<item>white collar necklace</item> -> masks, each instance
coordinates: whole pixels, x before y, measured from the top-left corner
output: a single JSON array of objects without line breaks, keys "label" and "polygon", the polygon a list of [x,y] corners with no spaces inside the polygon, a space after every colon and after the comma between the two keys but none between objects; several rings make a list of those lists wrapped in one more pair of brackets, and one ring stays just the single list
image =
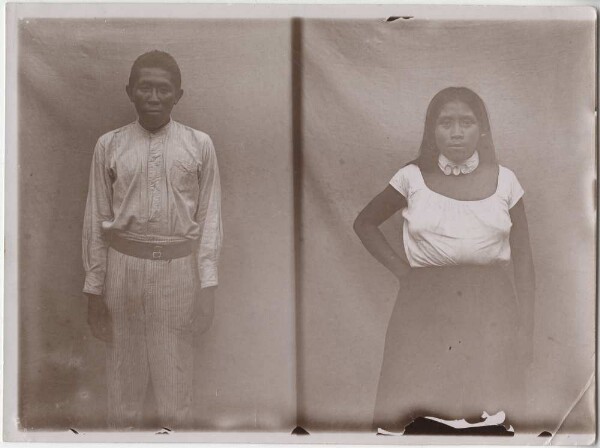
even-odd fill
[{"label": "white collar necklace", "polygon": [[468,174],[474,171],[478,167],[479,163],[479,156],[476,150],[468,159],[461,163],[457,163],[450,160],[442,154],[439,155],[438,161],[438,165],[442,172],[446,175],[453,175],[457,176],[461,174]]}]

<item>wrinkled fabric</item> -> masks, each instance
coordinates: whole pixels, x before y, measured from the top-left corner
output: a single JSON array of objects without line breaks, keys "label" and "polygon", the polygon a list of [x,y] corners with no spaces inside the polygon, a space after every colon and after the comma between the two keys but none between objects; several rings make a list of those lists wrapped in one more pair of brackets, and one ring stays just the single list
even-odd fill
[{"label": "wrinkled fabric", "polygon": [[481,200],[456,200],[428,189],[418,166],[410,164],[398,170],[389,184],[407,198],[408,206],[401,212],[404,218],[403,231],[403,239],[406,255],[411,267],[448,266],[466,264],[482,265],[497,264],[509,264],[511,256],[509,238],[512,225],[509,211],[523,195],[524,191],[513,172],[507,168],[499,166],[496,191],[490,196]]},{"label": "wrinkled fabric", "polygon": [[148,387],[152,388],[161,425],[180,428],[189,425],[193,403],[194,353],[193,335],[194,323],[192,319],[194,304],[198,296],[198,279],[194,272],[197,267],[192,255],[168,261],[137,258],[109,249],[108,253],[109,261],[106,282],[105,299],[111,321],[111,342],[106,345],[106,374],[108,394],[108,423],[110,428],[136,427],[143,424],[144,402]]},{"label": "wrinkled fabric", "polygon": [[208,135],[171,120],[167,125],[155,132],[149,132],[136,122],[105,134],[97,141],[92,163],[83,232],[83,260],[86,273],[84,292],[99,295],[103,293],[110,233],[126,239],[161,244],[190,240],[199,242],[197,254],[199,274],[202,287],[216,286],[218,282],[217,266],[222,240],[219,173],[214,147]]}]

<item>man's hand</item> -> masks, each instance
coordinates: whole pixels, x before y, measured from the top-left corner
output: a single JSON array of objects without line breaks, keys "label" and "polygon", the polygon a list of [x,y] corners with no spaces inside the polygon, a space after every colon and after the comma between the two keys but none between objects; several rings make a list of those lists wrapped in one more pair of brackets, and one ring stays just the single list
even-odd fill
[{"label": "man's hand", "polygon": [[213,320],[214,312],[215,291],[216,287],[209,287],[205,288],[201,288],[199,296],[195,300],[192,319],[192,329],[197,334],[205,333],[211,326]]},{"label": "man's hand", "polygon": [[92,333],[92,335],[98,339],[108,343],[112,341],[112,324],[108,308],[102,296],[101,295],[87,294],[88,300],[88,314],[87,321]]}]

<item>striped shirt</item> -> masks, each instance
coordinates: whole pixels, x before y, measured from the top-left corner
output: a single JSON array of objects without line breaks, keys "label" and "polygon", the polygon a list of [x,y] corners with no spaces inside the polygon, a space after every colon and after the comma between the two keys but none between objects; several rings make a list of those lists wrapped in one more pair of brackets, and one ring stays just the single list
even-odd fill
[{"label": "striped shirt", "polygon": [[106,270],[109,233],[130,240],[160,244],[194,240],[199,243],[197,254],[200,283],[203,288],[218,285],[217,267],[222,239],[219,172],[214,147],[208,135],[172,120],[156,132],[148,132],[137,121],[101,136],[96,145],[92,162],[83,230],[83,263],[86,274],[84,293],[103,295]]}]

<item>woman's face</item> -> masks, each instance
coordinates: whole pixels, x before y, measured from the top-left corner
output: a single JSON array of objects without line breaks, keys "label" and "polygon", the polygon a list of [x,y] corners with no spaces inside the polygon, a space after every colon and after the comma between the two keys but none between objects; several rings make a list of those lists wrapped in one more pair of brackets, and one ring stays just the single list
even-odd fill
[{"label": "woman's face", "polygon": [[460,101],[452,101],[445,104],[441,109],[435,125],[435,138],[437,147],[440,153],[453,162],[460,163],[469,158],[475,152],[480,136],[480,131],[477,119],[470,107],[466,104]]}]

